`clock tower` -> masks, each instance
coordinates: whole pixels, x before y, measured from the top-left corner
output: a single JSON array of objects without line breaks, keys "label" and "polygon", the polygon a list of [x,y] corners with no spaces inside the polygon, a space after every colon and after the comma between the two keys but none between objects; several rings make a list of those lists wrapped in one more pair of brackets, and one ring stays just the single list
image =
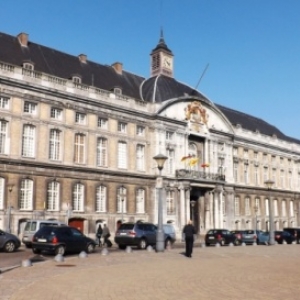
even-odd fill
[{"label": "clock tower", "polygon": [[152,51],[150,55],[151,55],[151,76],[155,76],[163,74],[164,75],[171,77],[173,77],[173,60],[174,54],[173,56],[172,52],[167,46],[164,39],[163,35],[163,31],[161,29],[161,34],[159,42],[157,46]]}]

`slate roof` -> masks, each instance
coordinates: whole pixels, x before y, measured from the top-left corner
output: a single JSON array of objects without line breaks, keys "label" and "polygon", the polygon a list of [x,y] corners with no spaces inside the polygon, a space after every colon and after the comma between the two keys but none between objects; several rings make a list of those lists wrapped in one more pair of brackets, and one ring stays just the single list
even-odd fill
[{"label": "slate roof", "polygon": [[[203,99],[207,99],[201,93],[193,89],[187,85],[179,82],[175,79],[162,75],[155,76],[148,79],[126,71],[122,69],[122,74],[117,73],[113,67],[108,65],[104,65],[87,60],[87,63],[82,63],[77,56],[70,55],[45,46],[28,41],[28,47],[22,47],[17,37],[9,35],[4,33],[0,33],[0,61],[13,65],[22,66],[24,62],[29,61],[34,64],[34,70],[65,79],[71,79],[72,76],[77,75],[81,77],[83,84],[92,85],[98,88],[110,91],[117,87],[122,88],[122,94],[133,98],[151,102],[162,102],[171,99],[185,96],[186,95],[196,96]],[[234,125],[239,124],[244,128],[253,131],[257,130],[263,134],[272,136],[274,134],[279,138],[290,142],[294,142],[300,144],[300,140],[289,137],[283,134],[280,130],[261,119],[255,117],[220,105],[216,105],[230,121]],[[157,47],[153,50],[161,48],[172,53],[165,43],[162,33]]]}]

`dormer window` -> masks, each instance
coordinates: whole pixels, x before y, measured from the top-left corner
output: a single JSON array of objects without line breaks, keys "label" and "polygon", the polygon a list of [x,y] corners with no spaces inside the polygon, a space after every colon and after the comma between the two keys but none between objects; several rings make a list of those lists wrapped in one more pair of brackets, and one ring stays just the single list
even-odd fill
[{"label": "dormer window", "polygon": [[73,82],[79,84],[81,83],[81,78],[77,76],[73,76],[72,79]]},{"label": "dormer window", "polygon": [[117,95],[122,95],[122,89],[120,88],[114,88],[114,93]]},{"label": "dormer window", "polygon": [[30,71],[34,70],[34,65],[31,63],[25,62],[27,63],[23,63],[23,68],[28,70],[32,70]]}]

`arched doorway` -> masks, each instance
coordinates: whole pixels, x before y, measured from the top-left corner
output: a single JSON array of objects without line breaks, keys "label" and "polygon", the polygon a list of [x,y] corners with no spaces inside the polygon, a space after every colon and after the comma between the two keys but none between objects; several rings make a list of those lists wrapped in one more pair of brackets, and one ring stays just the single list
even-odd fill
[{"label": "arched doorway", "polygon": [[84,232],[84,219],[82,218],[72,218],[68,220],[70,221],[69,222],[68,225],[72,227],[76,228],[82,232]]}]

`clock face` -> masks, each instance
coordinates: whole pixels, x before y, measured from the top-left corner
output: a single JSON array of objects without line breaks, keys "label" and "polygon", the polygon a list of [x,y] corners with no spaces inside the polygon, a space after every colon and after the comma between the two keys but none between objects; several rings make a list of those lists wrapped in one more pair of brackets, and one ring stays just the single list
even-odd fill
[{"label": "clock face", "polygon": [[166,69],[167,68],[171,69],[172,67],[172,62],[171,58],[167,57],[164,57],[163,60],[163,65]]}]

